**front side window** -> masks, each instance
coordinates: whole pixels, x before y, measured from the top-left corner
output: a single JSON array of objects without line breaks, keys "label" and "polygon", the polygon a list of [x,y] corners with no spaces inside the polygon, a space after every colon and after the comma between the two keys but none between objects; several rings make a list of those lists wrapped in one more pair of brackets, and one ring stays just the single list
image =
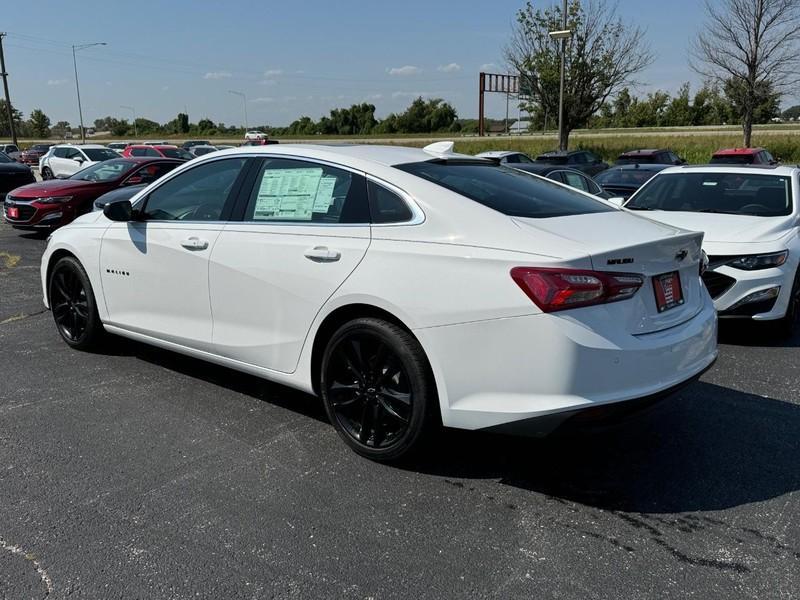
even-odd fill
[{"label": "front side window", "polygon": [[725,173],[677,173],[657,176],[644,186],[624,207],[630,209],[718,213],[757,216],[784,216],[792,213],[791,177],[781,175]]},{"label": "front side window", "polygon": [[143,167],[129,176],[123,185],[134,185],[147,184],[151,183],[172,170],[180,163],[170,163],[166,162],[162,163],[150,164]]},{"label": "front side window", "polygon": [[146,197],[139,216],[145,220],[191,221],[220,221],[223,210],[235,183],[246,161],[246,158],[234,158],[205,163],[182,173],[157,188]]},{"label": "front side window", "polygon": [[398,165],[397,168],[436,184],[508,216],[534,218],[546,218],[593,213],[610,212],[615,210],[600,201],[517,169],[471,161],[429,161]]},{"label": "front side window", "polygon": [[370,218],[365,179],[361,175],[340,169],[316,163],[282,158],[266,158],[256,178],[245,212],[244,220],[262,222],[315,223],[325,224],[368,223]]},{"label": "front side window", "polygon": [[70,149],[69,148],[65,148],[61,147],[63,148],[55,148],[53,151],[53,156],[59,158],[67,158],[67,154]]}]

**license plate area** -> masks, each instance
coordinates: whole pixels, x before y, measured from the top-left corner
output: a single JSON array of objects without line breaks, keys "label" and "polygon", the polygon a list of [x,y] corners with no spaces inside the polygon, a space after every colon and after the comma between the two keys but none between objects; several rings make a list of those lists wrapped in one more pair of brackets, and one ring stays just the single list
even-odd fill
[{"label": "license plate area", "polygon": [[9,218],[16,219],[20,218],[19,217],[19,209],[16,207],[10,207],[7,209]]},{"label": "license plate area", "polygon": [[684,304],[684,299],[678,270],[652,277],[657,309],[659,313]]}]

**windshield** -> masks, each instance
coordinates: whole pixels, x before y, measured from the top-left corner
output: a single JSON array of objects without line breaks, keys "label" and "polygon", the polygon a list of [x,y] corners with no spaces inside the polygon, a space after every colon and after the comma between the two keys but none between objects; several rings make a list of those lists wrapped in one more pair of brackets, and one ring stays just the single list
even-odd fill
[{"label": "windshield", "polygon": [[115,152],[107,148],[103,148],[97,149],[92,148],[88,149],[84,148],[83,151],[89,159],[91,161],[103,161],[117,158],[120,156]]},{"label": "windshield", "polygon": [[195,157],[191,153],[185,150],[176,148],[162,148],[161,152],[165,157],[179,159],[189,160]]},{"label": "windshield", "polygon": [[134,167],[136,163],[132,161],[117,158],[115,159],[92,165],[78,172],[69,179],[73,180],[99,182],[111,181],[121,177]]},{"label": "windshield", "polygon": [[655,175],[656,171],[640,169],[609,169],[598,174],[593,178],[602,185],[616,185],[640,187],[642,185]]},{"label": "windshield", "polygon": [[544,218],[593,213],[610,212],[614,210],[603,203],[578,192],[552,182],[512,168],[485,163],[469,162],[435,161],[401,165],[397,168],[432,182],[509,216],[533,218]]},{"label": "windshield", "polygon": [[38,144],[39,145],[35,145],[30,149],[37,152],[47,152],[48,149],[49,151],[50,145]]},{"label": "windshield", "polygon": [[759,216],[784,216],[792,213],[791,179],[787,176],[766,174],[714,173],[678,173],[657,176],[641,189],[624,207],[630,209],[720,213]]},{"label": "windshield", "polygon": [[754,155],[750,154],[733,154],[729,155],[713,156],[709,164],[752,164],[754,161]]},{"label": "windshield", "polygon": [[15,162],[3,152],[0,152],[0,163],[6,163]]}]

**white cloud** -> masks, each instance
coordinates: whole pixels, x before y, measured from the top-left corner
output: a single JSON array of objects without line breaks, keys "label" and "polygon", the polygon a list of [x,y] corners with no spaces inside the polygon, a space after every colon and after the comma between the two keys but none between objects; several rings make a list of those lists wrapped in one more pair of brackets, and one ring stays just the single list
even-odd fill
[{"label": "white cloud", "polygon": [[260,103],[258,104],[270,103],[275,102],[275,98],[271,97],[258,97],[251,100],[252,103]]},{"label": "white cloud", "polygon": [[283,70],[281,69],[269,69],[264,71],[263,76],[267,78],[278,76],[283,74]]},{"label": "white cloud", "polygon": [[232,77],[232,73],[225,71],[219,71],[215,72],[207,72],[203,77],[204,79],[209,80],[216,80],[228,78]]},{"label": "white cloud", "polygon": [[484,72],[487,71],[491,71],[495,69],[497,69],[497,65],[493,63],[485,63],[485,64],[480,65],[479,70]]},{"label": "white cloud", "polygon": [[161,91],[165,91],[169,90],[169,86],[165,85],[163,87],[162,85]]},{"label": "white cloud", "polygon": [[418,67],[410,65],[405,66],[386,69],[388,73],[393,76],[406,76],[415,75],[420,73],[423,71]]},{"label": "white cloud", "polygon": [[50,86],[54,86],[63,85],[69,83],[70,79],[51,79],[47,81],[47,85]]},{"label": "white cloud", "polygon": [[367,99],[372,100],[379,100],[383,98],[385,96],[384,95],[380,93],[375,93],[377,94],[372,94],[367,97]]},{"label": "white cloud", "polygon": [[268,86],[275,85],[277,82],[275,80],[271,80],[267,79],[268,80],[263,80],[259,81],[259,84]]},{"label": "white cloud", "polygon": [[396,91],[391,94],[392,98],[406,98],[429,97],[433,97],[439,95],[439,94],[432,92],[412,92],[400,91]]},{"label": "white cloud", "polygon": [[461,71],[461,66],[454,62],[446,65],[439,66],[437,70],[441,72],[450,73]]}]

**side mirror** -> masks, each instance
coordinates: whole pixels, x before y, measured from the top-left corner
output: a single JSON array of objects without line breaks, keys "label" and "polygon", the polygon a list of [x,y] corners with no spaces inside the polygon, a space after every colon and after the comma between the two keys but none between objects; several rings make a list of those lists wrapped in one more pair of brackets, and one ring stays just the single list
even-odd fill
[{"label": "side mirror", "polygon": [[118,201],[110,202],[103,207],[103,213],[111,221],[123,222],[132,221],[132,206],[130,200],[120,200]]},{"label": "side mirror", "polygon": [[84,161],[83,157],[79,156],[73,158],[74,161],[80,164],[82,164]]},{"label": "side mirror", "polygon": [[626,199],[622,197],[612,197],[608,199],[608,203],[609,202],[617,206],[622,207]]},{"label": "side mirror", "polygon": [[683,165],[688,164],[688,162],[687,160],[683,158],[679,158],[679,163],[677,164]]},{"label": "side mirror", "polygon": [[124,186],[137,185],[143,182],[143,177],[138,175],[134,175],[130,177],[123,183]]}]

